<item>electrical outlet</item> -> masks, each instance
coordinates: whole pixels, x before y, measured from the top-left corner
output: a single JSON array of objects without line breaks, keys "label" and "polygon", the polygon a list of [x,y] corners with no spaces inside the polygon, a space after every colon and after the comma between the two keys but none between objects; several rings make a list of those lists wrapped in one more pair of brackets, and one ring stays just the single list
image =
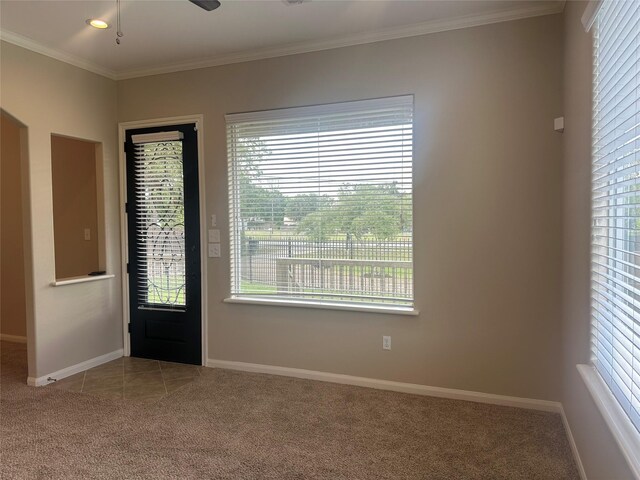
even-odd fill
[{"label": "electrical outlet", "polygon": [[391,336],[383,336],[383,349],[386,350],[391,350]]},{"label": "electrical outlet", "polygon": [[89,228],[85,228],[84,231],[84,240],[86,241],[90,241],[91,239],[91,231]]},{"label": "electrical outlet", "polygon": [[217,216],[214,214],[212,214],[211,217],[211,225],[212,227],[216,227],[217,225]]}]

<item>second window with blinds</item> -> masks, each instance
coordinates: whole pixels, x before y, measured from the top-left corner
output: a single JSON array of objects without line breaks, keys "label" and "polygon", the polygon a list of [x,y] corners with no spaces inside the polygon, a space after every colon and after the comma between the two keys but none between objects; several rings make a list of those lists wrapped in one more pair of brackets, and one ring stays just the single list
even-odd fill
[{"label": "second window with blinds", "polygon": [[235,299],[289,301],[302,304],[368,306],[405,310],[413,308],[413,244],[412,181],[413,127],[413,95],[388,98],[226,115],[227,128],[231,245],[231,295]]}]

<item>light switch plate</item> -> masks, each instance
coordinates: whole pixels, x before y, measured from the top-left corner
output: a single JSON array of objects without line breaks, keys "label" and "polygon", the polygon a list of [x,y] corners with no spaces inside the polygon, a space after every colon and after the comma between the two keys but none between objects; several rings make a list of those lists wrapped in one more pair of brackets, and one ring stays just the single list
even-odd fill
[{"label": "light switch plate", "polygon": [[90,241],[91,239],[91,231],[89,228],[85,228],[84,231],[84,240],[86,241]]},{"label": "light switch plate", "polygon": [[217,258],[221,256],[220,251],[220,244],[218,243],[209,243],[208,246],[208,256],[211,258]]},{"label": "light switch plate", "polygon": [[209,237],[208,240],[211,243],[219,243],[220,241],[220,230],[218,229],[210,229],[208,232]]},{"label": "light switch plate", "polygon": [[216,227],[217,225],[217,216],[214,214],[212,214],[211,217],[211,225],[212,227]]}]

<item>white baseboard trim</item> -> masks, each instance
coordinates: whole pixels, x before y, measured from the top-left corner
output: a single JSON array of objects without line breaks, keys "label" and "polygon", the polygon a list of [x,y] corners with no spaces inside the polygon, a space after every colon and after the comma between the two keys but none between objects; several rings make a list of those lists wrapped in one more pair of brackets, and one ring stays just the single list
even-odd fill
[{"label": "white baseboard trim", "polygon": [[15,343],[27,344],[27,340],[26,336],[21,336],[5,334],[0,334],[0,341],[5,341]]},{"label": "white baseboard trim", "polygon": [[342,384],[428,396],[523,408],[560,413],[562,409],[560,402],[499,395],[470,391],[399,382],[347,375],[284,367],[214,359],[208,359],[207,367],[226,369],[293,377]]},{"label": "white baseboard trim", "polygon": [[586,472],[585,470],[576,444],[567,418],[563,407],[561,405],[560,413],[564,427],[570,446],[581,480],[587,480]]},{"label": "white baseboard trim", "polygon": [[114,360],[123,356],[123,349],[120,349],[65,368],[40,377],[28,377],[27,384],[31,386],[44,386],[72,375]]}]

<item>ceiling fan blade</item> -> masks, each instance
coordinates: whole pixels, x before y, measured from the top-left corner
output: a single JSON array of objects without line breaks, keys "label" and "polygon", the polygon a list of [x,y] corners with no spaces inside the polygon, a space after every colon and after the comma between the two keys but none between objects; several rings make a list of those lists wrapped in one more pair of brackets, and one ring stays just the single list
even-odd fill
[{"label": "ceiling fan blade", "polygon": [[192,3],[198,6],[207,11],[211,11],[216,9],[221,6],[220,1],[216,0],[188,0]]}]

